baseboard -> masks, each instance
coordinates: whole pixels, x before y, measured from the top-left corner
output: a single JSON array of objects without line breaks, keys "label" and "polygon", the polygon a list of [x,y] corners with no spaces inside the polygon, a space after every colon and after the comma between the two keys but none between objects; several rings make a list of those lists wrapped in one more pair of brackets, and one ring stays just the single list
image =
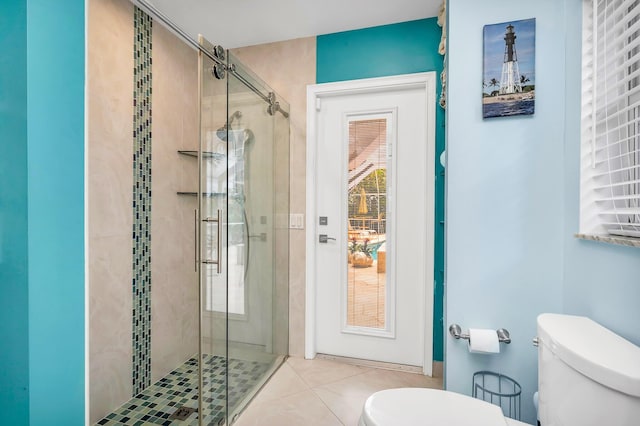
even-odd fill
[{"label": "baseboard", "polygon": [[442,378],[443,377],[444,363],[441,361],[433,361],[432,366],[432,377],[438,378]]}]

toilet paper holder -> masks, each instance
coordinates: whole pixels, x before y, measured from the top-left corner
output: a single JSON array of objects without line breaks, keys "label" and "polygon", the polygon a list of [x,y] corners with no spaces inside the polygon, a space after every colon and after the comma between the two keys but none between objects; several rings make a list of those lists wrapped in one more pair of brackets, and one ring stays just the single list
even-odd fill
[{"label": "toilet paper holder", "polygon": [[[457,324],[451,324],[449,328],[449,332],[454,339],[459,339],[470,340],[469,334],[463,334],[461,327]],[[499,342],[507,344],[511,344],[511,340],[509,331],[503,328],[499,328],[501,329],[496,330]]]}]

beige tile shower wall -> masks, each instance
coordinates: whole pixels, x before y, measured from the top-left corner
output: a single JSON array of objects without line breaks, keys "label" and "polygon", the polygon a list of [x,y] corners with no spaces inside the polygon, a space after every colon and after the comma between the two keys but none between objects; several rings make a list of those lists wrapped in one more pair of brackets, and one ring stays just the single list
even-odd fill
[{"label": "beige tile shower wall", "polygon": [[152,167],[151,264],[152,287],[151,296],[151,361],[152,383],[161,378],[197,352],[198,346],[198,287],[197,274],[194,270],[195,254],[195,236],[194,210],[197,206],[196,196],[176,195],[180,191],[197,191],[197,159],[178,154],[177,150],[198,150],[198,61],[196,52],[159,24],[154,23],[153,30]]},{"label": "beige tile shower wall", "polygon": [[[306,139],[306,86],[316,82],[316,37],[305,38],[236,49],[232,51],[240,60],[265,81],[280,95],[291,104],[291,147],[290,162],[291,172],[290,179],[291,185],[290,212],[295,213],[305,213]],[[305,264],[305,231],[290,230],[290,255],[289,340],[289,351],[291,355],[302,356],[304,352]]]},{"label": "beige tile shower wall", "polygon": [[[289,259],[290,253],[289,248],[290,236],[288,226],[289,202],[289,168],[274,165],[274,188],[275,192],[274,209],[274,260],[275,265],[274,276],[274,308],[273,322],[274,326],[273,347],[274,353],[281,354],[289,354],[289,348]],[[281,161],[285,164],[289,164],[290,154],[290,129],[289,120],[280,114],[276,114],[274,122],[274,157],[276,162]]]},{"label": "beige tile shower wall", "polygon": [[[133,7],[129,0],[90,0],[88,4],[88,97],[89,303],[89,353],[90,422],[95,422],[132,397],[132,240],[132,177]],[[152,229],[152,381],[157,379],[197,352],[198,314],[197,276],[194,271],[194,232],[193,211],[196,206],[196,197],[178,197],[177,191],[195,190],[197,183],[197,160],[176,154],[178,149],[197,149],[198,127],[197,80],[197,54],[156,23],[153,34],[153,56]]]},{"label": "beige tile shower wall", "polygon": [[88,207],[89,317],[89,391],[90,417],[92,424],[129,399],[132,392],[132,344],[132,299],[131,292],[132,270],[131,260],[132,198],[132,123],[133,61],[132,54],[133,32],[133,6],[128,0],[88,0],[87,106],[88,112]]}]

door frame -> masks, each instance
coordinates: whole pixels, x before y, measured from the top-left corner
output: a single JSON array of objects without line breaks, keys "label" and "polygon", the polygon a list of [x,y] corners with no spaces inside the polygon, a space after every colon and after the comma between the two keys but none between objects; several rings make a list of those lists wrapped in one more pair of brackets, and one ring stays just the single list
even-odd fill
[{"label": "door frame", "polygon": [[430,72],[311,85],[307,86],[307,138],[306,161],[306,212],[305,325],[305,359],[313,359],[316,355],[316,261],[317,217],[316,194],[317,172],[316,153],[319,143],[317,136],[319,107],[323,99],[354,94],[374,93],[400,89],[419,88],[425,91],[427,116],[425,120],[427,151],[426,164],[434,166],[433,173],[427,173],[426,192],[427,209],[425,244],[426,259],[423,266],[426,271],[423,292],[425,296],[423,324],[432,324],[424,327],[424,351],[423,374],[432,376],[433,350],[433,342],[434,282],[433,278],[434,262],[434,242],[435,143],[436,72]]}]

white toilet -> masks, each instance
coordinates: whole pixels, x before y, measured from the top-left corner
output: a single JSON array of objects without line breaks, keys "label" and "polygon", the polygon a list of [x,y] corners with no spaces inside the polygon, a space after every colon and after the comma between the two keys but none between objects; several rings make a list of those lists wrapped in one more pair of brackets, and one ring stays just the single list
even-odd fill
[{"label": "white toilet", "polygon": [[[538,317],[539,367],[539,418],[542,426],[599,426],[603,425],[640,426],[640,347],[636,346],[586,317],[552,314],[543,314]],[[504,417],[500,407],[486,402],[453,392],[420,388],[401,388],[378,392],[367,398],[358,426],[415,426],[419,425],[476,426],[515,426],[523,423]]]}]

